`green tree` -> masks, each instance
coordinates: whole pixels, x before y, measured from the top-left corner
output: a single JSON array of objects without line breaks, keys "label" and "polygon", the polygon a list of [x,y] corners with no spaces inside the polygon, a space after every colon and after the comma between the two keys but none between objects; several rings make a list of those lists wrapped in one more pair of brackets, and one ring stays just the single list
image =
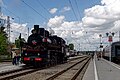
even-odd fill
[{"label": "green tree", "polygon": [[4,54],[7,53],[7,35],[5,31],[4,30],[5,28],[4,27],[0,27],[0,54]]},{"label": "green tree", "polygon": [[20,39],[16,39],[15,42],[16,47],[19,48],[20,48]]},{"label": "green tree", "polygon": [[25,39],[23,38],[19,39],[17,39],[15,40],[15,44],[17,48],[20,48],[25,41]]},{"label": "green tree", "polygon": [[70,43],[72,44],[69,44],[69,48],[70,50],[74,50],[74,44]]}]

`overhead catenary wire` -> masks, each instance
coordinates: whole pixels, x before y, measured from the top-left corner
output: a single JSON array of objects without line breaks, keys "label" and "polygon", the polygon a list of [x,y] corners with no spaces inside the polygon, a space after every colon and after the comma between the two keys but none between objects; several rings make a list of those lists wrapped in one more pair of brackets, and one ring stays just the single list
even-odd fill
[{"label": "overhead catenary wire", "polygon": [[9,12],[17,17],[20,17],[18,16],[14,13],[8,9],[4,7],[3,8]]},{"label": "overhead catenary wire", "polygon": [[[77,16],[74,9],[71,0],[69,0],[70,6],[71,6],[72,10],[77,21],[79,21],[78,17]],[[85,39],[89,44],[92,44],[90,43],[89,39],[86,38],[86,37],[84,36]],[[77,7],[77,9],[80,9],[78,8],[77,1],[75,0],[75,3]],[[80,12],[79,12],[79,16],[80,16]],[[79,11],[79,10],[78,10]]]},{"label": "overhead catenary wire", "polygon": [[[15,16],[13,17],[11,17],[9,16],[13,21],[14,17],[15,17],[19,18],[19,24],[21,27],[20,19],[20,17],[13,12],[8,9],[7,8],[3,6],[2,8],[3,8],[7,11],[13,15]],[[16,32],[19,33],[21,32],[19,32],[16,30],[12,31],[12,27],[9,26],[9,35],[11,36],[10,39],[12,37],[10,33],[12,32]],[[14,25],[16,24],[9,23],[10,24],[12,24],[12,26],[18,26],[18,24]],[[18,34],[14,34],[14,36],[18,36]],[[19,27],[15,29],[20,29],[20,27]],[[23,34],[28,34],[26,33],[22,33]],[[8,22],[8,18],[7,21]],[[5,3],[4,2],[4,4],[5,4]],[[10,20],[9,19],[9,21],[10,21]],[[8,24],[8,23],[7,23],[7,24]]]},{"label": "overhead catenary wire", "polygon": [[78,19],[74,9],[72,4],[71,0],[69,0],[70,5],[72,9],[74,15],[77,21],[79,21],[79,19]]},{"label": "overhead catenary wire", "polygon": [[3,7],[4,9],[13,15],[15,16],[11,17],[14,21],[14,19],[15,17],[19,19],[19,23],[20,25],[22,20],[24,22],[25,21],[24,18],[22,18],[14,13],[14,12],[11,11],[5,7]]},{"label": "overhead catenary wire", "polygon": [[[79,6],[78,8],[77,0],[74,0],[76,5],[79,17],[80,18],[81,18],[80,15],[81,17],[80,13]],[[90,44],[92,43],[90,41],[88,37],[87,39],[84,35],[85,40]],[[87,32],[86,33],[87,35]]]},{"label": "overhead catenary wire", "polygon": [[[52,16],[47,8],[38,0],[37,1],[41,7],[45,10],[46,10],[46,13],[47,11],[50,15],[52,18]],[[54,24],[53,24],[56,28],[58,26]],[[57,21],[56,18],[55,21]]]},{"label": "overhead catenary wire", "polygon": [[[22,2],[34,11],[39,15],[46,20],[49,20],[41,14],[31,6],[27,3],[25,1],[21,0]],[[42,7],[48,12],[49,12],[40,2],[39,3],[41,6]],[[58,26],[54,24],[53,24],[56,28]],[[55,20],[57,21],[56,18]],[[50,23],[52,24],[51,21]]]},{"label": "overhead catenary wire", "polygon": [[[48,19],[38,12],[37,10],[34,9],[34,8],[31,6],[29,4],[27,5],[27,3],[25,1],[21,0],[26,3],[27,6],[29,6],[32,9],[38,14],[46,20]],[[76,18],[78,20],[77,15],[75,13],[74,9],[73,9],[73,6],[72,9],[73,9],[74,14],[75,14]],[[43,8],[47,11],[49,11],[42,4]],[[70,2],[72,1],[69,0]],[[72,3],[71,4],[72,5]],[[36,12],[37,11],[37,12]],[[56,25],[55,26],[56,26]]]},{"label": "overhead catenary wire", "polygon": [[36,0],[43,9],[47,11],[45,12],[48,12],[50,14],[47,8],[38,0]]},{"label": "overhead catenary wire", "polygon": [[[19,18],[19,24],[20,24],[22,20],[24,22],[25,21],[24,18],[20,18],[20,16],[16,15],[14,12],[8,9],[4,6],[1,7],[3,8],[7,11],[13,15],[15,16],[11,17],[13,20],[16,16],[16,18]],[[4,0],[4,5],[8,5],[7,4]]]},{"label": "overhead catenary wire", "polygon": [[31,6],[25,2],[26,1],[21,0],[23,3],[29,7],[39,15],[44,19],[47,20],[47,18],[45,17],[36,10]]},{"label": "overhead catenary wire", "polygon": [[[25,2],[26,1],[21,0],[23,3],[33,10],[39,15],[46,20],[48,19],[45,17],[36,10],[31,6]],[[11,13],[17,17],[20,17],[18,16],[11,11],[4,7],[4,9]],[[45,8],[47,12],[47,10],[41,3],[42,7],[44,7],[44,10]]]},{"label": "overhead catenary wire", "polygon": [[77,2],[77,0],[75,0],[75,2],[78,12],[79,18],[81,18],[81,16],[79,8]]}]

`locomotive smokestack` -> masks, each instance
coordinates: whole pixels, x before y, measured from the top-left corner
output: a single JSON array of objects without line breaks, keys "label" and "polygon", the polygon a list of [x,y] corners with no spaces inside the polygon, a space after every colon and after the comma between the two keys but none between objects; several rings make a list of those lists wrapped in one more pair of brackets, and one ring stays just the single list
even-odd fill
[{"label": "locomotive smokestack", "polygon": [[39,29],[39,25],[34,25],[34,29],[36,30]]},{"label": "locomotive smokestack", "polygon": [[45,34],[45,29],[43,28],[39,28],[38,33],[39,35],[44,36]]},{"label": "locomotive smokestack", "polygon": [[34,31],[35,29],[37,34],[38,34],[39,26],[40,25],[34,25]]}]

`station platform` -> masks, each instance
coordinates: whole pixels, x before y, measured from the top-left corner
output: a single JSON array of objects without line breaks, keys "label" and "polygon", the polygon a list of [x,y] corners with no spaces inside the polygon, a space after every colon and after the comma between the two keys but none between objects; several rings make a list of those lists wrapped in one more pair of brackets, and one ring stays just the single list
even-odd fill
[{"label": "station platform", "polygon": [[112,62],[106,60],[102,58],[103,59],[98,60],[96,56],[95,55],[93,61],[92,59],[83,77],[83,80],[120,80],[120,65],[118,65]]},{"label": "station platform", "polygon": [[24,66],[24,64],[14,65],[12,65],[12,62],[4,62],[0,63],[0,73],[13,70],[19,69],[23,68],[21,67]]}]

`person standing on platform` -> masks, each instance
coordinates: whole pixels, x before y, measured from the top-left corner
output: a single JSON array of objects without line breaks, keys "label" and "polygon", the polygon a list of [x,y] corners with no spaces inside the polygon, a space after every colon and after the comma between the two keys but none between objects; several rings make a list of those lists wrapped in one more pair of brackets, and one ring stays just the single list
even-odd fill
[{"label": "person standing on platform", "polygon": [[16,65],[16,52],[14,51],[12,51],[12,64],[15,65]]},{"label": "person standing on platform", "polygon": [[91,55],[93,61],[94,58],[94,53]]},{"label": "person standing on platform", "polygon": [[99,62],[100,59],[100,53],[97,53],[97,58]]},{"label": "person standing on platform", "polygon": [[19,65],[20,59],[20,54],[17,53],[16,58],[16,64]]}]

